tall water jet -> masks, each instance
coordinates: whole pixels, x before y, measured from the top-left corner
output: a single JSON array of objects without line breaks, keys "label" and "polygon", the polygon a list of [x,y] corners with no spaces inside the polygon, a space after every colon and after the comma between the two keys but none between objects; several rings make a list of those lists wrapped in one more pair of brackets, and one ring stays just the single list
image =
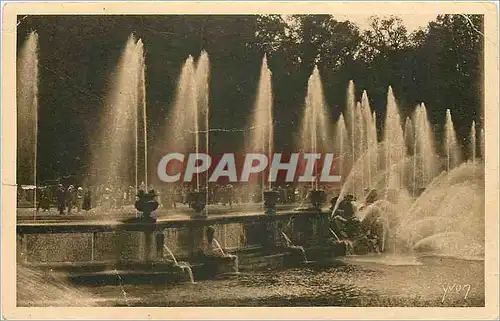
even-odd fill
[{"label": "tall water jet", "polygon": [[[176,92],[173,106],[165,120],[164,130],[165,136],[164,143],[158,146],[157,150],[180,153],[183,154],[195,152],[198,159],[199,159],[200,152],[209,153],[209,139],[210,135],[209,120],[210,116],[209,109],[209,75],[210,67],[208,54],[203,50],[196,64],[192,55],[186,59],[183,65],[178,79]],[[195,180],[195,189],[188,194],[188,198],[192,208],[199,213],[205,209],[208,202],[208,185],[209,181],[205,174],[204,192],[201,183],[202,175],[199,168],[197,166]]]},{"label": "tall water jet", "polygon": [[[141,149],[142,149],[143,153],[143,175],[139,175],[144,178],[143,179],[144,184],[147,188],[148,184],[148,144],[147,142],[148,138],[148,134],[146,99],[146,76],[145,59],[144,52],[143,43],[141,39],[139,39],[136,46],[136,56],[138,60],[139,86],[138,88],[139,104],[138,108],[140,112],[140,116],[136,121],[142,125],[142,141],[143,145]],[[136,163],[136,167],[138,167],[139,160],[137,158]],[[138,144],[140,139],[137,139]]]},{"label": "tall water jet", "polygon": [[[374,218],[382,220],[384,233],[385,248],[406,251],[430,251],[437,254],[474,256],[484,254],[484,237],[481,233],[484,228],[484,194],[481,190],[484,179],[484,168],[473,162],[459,165],[461,157],[452,155],[458,148],[450,112],[447,116],[444,146],[449,146],[450,170],[435,178],[439,164],[435,146],[435,141],[424,103],[417,107],[412,118],[407,118],[403,128],[392,89],[389,87],[387,99],[387,109],[382,142],[378,144],[370,144],[369,134],[370,130],[367,114],[363,108],[367,105],[364,92],[361,102],[361,110],[364,122],[362,127],[355,122],[348,132],[354,128],[354,146],[349,142],[355,153],[360,153],[359,147],[367,143],[367,149],[355,159],[332,212],[333,215],[354,181],[361,181],[361,172],[365,173],[365,160],[374,156],[369,147],[375,146],[375,153],[381,151],[382,161],[375,171],[375,177],[368,180],[373,187],[386,191],[385,199],[367,205],[356,215],[362,220]],[[352,191],[358,199],[363,195],[363,191],[353,187]],[[354,109],[350,119],[355,121],[359,119],[358,109]],[[336,149],[340,144],[337,123],[336,132]],[[471,128],[471,140],[475,141],[475,132]],[[407,192],[413,188],[413,197]],[[372,115],[373,125],[377,119]],[[420,195],[421,187],[426,188]]]},{"label": "tall water jet", "polygon": [[198,100],[194,61],[193,57],[189,56],[185,61],[182,67],[180,75],[177,84],[177,88],[173,107],[166,119],[164,129],[166,146],[162,146],[163,148],[167,147],[171,151],[182,153],[195,150],[198,145],[196,139],[198,132],[198,121],[197,106]]},{"label": "tall water jet", "polygon": [[[200,133],[204,133],[205,137],[204,143],[205,143],[204,149],[205,153],[209,154],[210,134],[210,121],[209,98],[209,83],[210,67],[208,54],[206,51],[202,51],[198,60],[196,64],[195,74],[195,78],[197,86],[197,93],[198,115],[204,119],[198,121],[203,123],[203,127]],[[205,189],[206,201],[208,205],[208,182],[209,184],[208,175],[205,178]]]},{"label": "tall water jet", "polygon": [[[348,84],[346,103],[345,113],[346,119],[346,124],[348,129],[350,142],[350,154],[351,162],[350,166],[353,167],[356,159],[356,155],[355,151],[356,147],[356,134],[355,130],[356,116],[355,109],[356,105],[355,92],[355,86],[353,80],[350,80]],[[352,189],[355,189],[354,179]]]},{"label": "tall water jet", "polygon": [[[353,160],[353,166],[363,154],[364,150],[363,123],[363,117],[361,111],[361,103],[356,101],[356,108],[355,106],[354,111],[355,137],[356,141],[355,142],[355,146],[356,150],[353,154],[357,156]],[[364,158],[362,161],[361,168],[357,171],[353,173],[357,175],[357,180],[360,184],[361,189],[365,188],[364,187],[364,175],[365,169]]]},{"label": "tall water jet", "polygon": [[358,152],[359,157],[363,157],[363,169],[361,172],[361,188],[365,189],[367,186],[365,187],[368,176],[368,168],[370,165],[368,161],[369,157],[369,153],[365,154],[365,152],[368,148],[367,139],[366,133],[367,134],[366,124],[365,117],[365,112],[363,112],[363,106],[361,102],[358,102],[356,106],[359,132],[359,140],[358,144],[359,148],[359,154]]},{"label": "tall water jet", "polygon": [[[309,78],[306,98],[304,115],[302,125],[301,136],[301,141],[300,143],[302,151],[314,153],[322,152],[323,150],[329,146],[327,138],[329,132],[327,123],[326,106],[323,94],[323,88],[318,68],[315,65],[313,72]],[[317,180],[312,184],[313,189],[318,189],[318,183]]]},{"label": "tall water jet", "polygon": [[[137,41],[132,34],[127,42],[114,74],[111,92],[106,102],[102,124],[96,141],[100,144],[97,148],[93,149],[93,163],[92,173],[96,184],[111,184],[116,186],[131,185],[133,181],[138,189],[140,179],[145,184],[147,180],[147,133],[145,97],[145,72],[144,55],[142,41]],[[140,173],[140,160],[144,156],[144,173]],[[139,153],[139,148],[144,148],[144,153]],[[134,178],[129,176],[134,168]]]},{"label": "tall water jet", "polygon": [[[38,38],[37,32],[31,32],[26,39],[24,44],[19,54],[17,62],[17,90],[16,94],[17,104],[17,180],[18,184],[37,185],[37,147],[38,125]],[[33,193],[33,200],[34,206],[36,209],[36,187]]]},{"label": "tall water jet", "polygon": [[334,139],[335,137],[334,150],[336,153],[338,161],[339,175],[343,178],[347,176],[346,161],[346,151],[349,147],[349,143],[347,131],[345,122],[343,114],[341,114],[335,126]]},{"label": "tall water jet", "polygon": [[482,128],[480,132],[480,146],[481,156],[483,160],[484,161],[486,157],[485,152],[485,137],[484,128]]},{"label": "tall water jet", "polygon": [[471,163],[476,163],[476,145],[477,145],[476,141],[477,137],[476,136],[475,121],[473,120],[471,128],[470,139],[470,147],[471,151],[470,160],[473,162]]},{"label": "tall water jet", "polygon": [[[386,117],[384,127],[384,136],[383,140],[385,144],[385,161],[384,168],[391,168],[392,165],[399,162],[406,155],[402,153],[404,145],[403,134],[398,107],[396,103],[393,91],[391,86],[389,86],[387,97],[387,102]],[[401,180],[401,173],[396,177],[390,177],[391,171],[387,171],[387,181],[390,189],[400,189],[402,183]]]},{"label": "tall water jet", "polygon": [[362,96],[362,102],[361,100],[363,118],[364,122],[364,130],[366,138],[365,142],[366,144],[366,148],[368,151],[366,159],[367,172],[368,178],[367,177],[368,186],[366,187],[370,188],[372,176],[372,171],[377,169],[372,165],[376,164],[376,159],[372,161],[372,155],[371,151],[376,147],[377,141],[377,137],[376,128],[372,114],[371,109],[366,91],[363,91]]},{"label": "tall water jet", "polygon": [[[373,138],[374,143],[373,148],[376,149],[378,148],[378,143],[377,124],[377,117],[375,111],[373,111],[372,114],[372,121],[371,134]],[[372,159],[373,159],[373,165],[375,169],[375,171],[378,171],[379,162],[378,159],[378,153],[376,153]]]},{"label": "tall water jet", "polygon": [[437,174],[438,162],[435,145],[435,139],[428,119],[426,107],[424,102],[416,107],[413,115],[415,131],[415,150],[414,152],[417,156],[419,161],[418,164],[418,168],[421,178],[420,187],[425,187],[435,176]]},{"label": "tall water jet", "polygon": [[[271,157],[273,150],[273,113],[272,74],[268,67],[266,54],[262,60],[259,81],[257,89],[257,94],[254,106],[253,114],[250,126],[251,129],[249,141],[247,144],[247,150],[254,153],[263,153]],[[266,189],[270,189],[269,180],[265,179],[265,174],[263,171],[261,179],[261,188],[262,194]]]},{"label": "tall water jet", "polygon": [[448,171],[458,165],[461,161],[460,152],[459,147],[457,143],[456,134],[453,123],[451,115],[451,111],[447,108],[446,115],[445,127],[444,140],[444,151],[446,159],[446,167],[447,171]]},{"label": "tall water jet", "polygon": [[475,121],[472,122],[470,137],[470,143],[471,155],[471,159],[474,163],[476,160],[476,143],[476,128]]},{"label": "tall water jet", "polygon": [[404,137],[405,145],[407,148],[408,149],[413,149],[413,147],[415,144],[414,134],[412,121],[408,116],[405,121],[404,133]]},{"label": "tall water jet", "polygon": [[413,125],[411,120],[408,116],[405,122],[404,138],[406,151],[408,154],[410,149],[413,155],[412,170],[412,175],[411,179],[413,188],[413,195],[416,195],[417,188],[416,184],[417,166],[416,143],[414,135]]}]

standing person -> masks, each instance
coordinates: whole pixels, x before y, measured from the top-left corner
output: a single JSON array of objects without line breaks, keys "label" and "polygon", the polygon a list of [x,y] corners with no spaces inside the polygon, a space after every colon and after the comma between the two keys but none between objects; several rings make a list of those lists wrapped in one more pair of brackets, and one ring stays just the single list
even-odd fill
[{"label": "standing person", "polygon": [[287,204],[289,201],[289,187],[287,183],[286,185],[282,187],[282,193],[283,195],[282,204]]},{"label": "standing person", "polygon": [[40,208],[44,211],[49,211],[50,213],[50,201],[47,189],[46,187],[40,189],[39,200],[37,206],[37,210],[38,212]]},{"label": "standing person", "polygon": [[84,192],[82,187],[81,186],[77,188],[76,196],[76,200],[77,212],[79,213],[81,211],[83,203]]},{"label": "standing person", "polygon": [[99,187],[98,193],[97,193],[96,197],[98,201],[99,206],[104,206],[105,202],[104,197],[105,192],[105,188],[104,184],[101,184]]},{"label": "standing person", "polygon": [[170,196],[172,200],[172,203],[173,209],[176,209],[177,197],[178,199],[177,195],[178,195],[176,186],[173,186],[169,191]]},{"label": "standing person", "polygon": [[114,202],[115,208],[120,209],[122,209],[123,201],[123,194],[121,188],[122,187],[118,187],[118,188],[114,194],[115,194],[114,199],[115,199]]},{"label": "standing person", "polygon": [[183,204],[187,204],[188,202],[188,192],[186,187],[182,187],[181,193],[182,197],[182,202]]},{"label": "standing person", "polygon": [[174,196],[174,208],[176,208],[177,204],[178,203],[182,203],[182,187],[179,185],[175,185],[173,190]]},{"label": "standing person", "polygon": [[66,203],[65,196],[66,198],[64,186],[61,184],[59,184],[56,193],[56,197],[57,207],[60,215],[62,215],[64,214],[65,204]]},{"label": "standing person", "polygon": [[35,187],[37,198],[35,198],[35,202],[34,207],[35,205],[36,212],[39,212],[41,206],[42,190],[40,187]]},{"label": "standing person", "polygon": [[68,214],[70,214],[75,201],[75,195],[74,186],[72,185],[70,185],[67,190],[66,193],[66,201],[68,210]]},{"label": "standing person", "polygon": [[123,205],[127,205],[128,195],[128,190],[127,186],[123,186],[122,191],[122,203]]},{"label": "standing person", "polygon": [[82,209],[86,211],[86,215],[88,212],[91,208],[91,200],[92,202],[91,195],[91,191],[87,189],[85,192],[84,197],[83,195]]},{"label": "standing person", "polygon": [[279,195],[279,203],[284,204],[286,203],[287,194],[286,193],[286,188],[282,188],[284,187],[278,185],[275,189],[278,191]]},{"label": "standing person", "polygon": [[227,187],[227,198],[230,208],[232,208],[234,194],[234,190],[232,184],[228,184]]},{"label": "standing person", "polygon": [[110,189],[112,188],[106,187],[102,195],[102,206],[104,210],[110,210],[112,206],[112,194],[111,196],[112,190]]}]

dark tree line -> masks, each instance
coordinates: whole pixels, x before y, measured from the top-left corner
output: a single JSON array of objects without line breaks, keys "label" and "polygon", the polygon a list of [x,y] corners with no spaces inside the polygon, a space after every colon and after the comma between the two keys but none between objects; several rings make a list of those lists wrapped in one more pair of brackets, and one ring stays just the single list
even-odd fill
[{"label": "dark tree line", "polygon": [[[394,89],[403,117],[409,116],[418,102],[425,102],[437,136],[441,135],[446,109],[450,107],[460,141],[465,145],[473,118],[480,128],[483,105],[482,73],[483,65],[483,17],[479,15],[441,15],[426,27],[410,34],[398,17],[372,18],[370,28],[362,30],[349,21],[339,21],[329,15],[297,15],[286,17],[276,15],[232,16],[185,16],[33,16],[22,18],[18,28],[18,49],[30,30],[36,30],[40,39],[39,60],[40,69],[39,108],[39,179],[44,180],[64,175],[85,173],[92,144],[88,139],[97,127],[115,66],[129,35],[133,33],[145,43],[147,71],[147,98],[150,140],[154,140],[163,125],[165,116],[173,103],[176,83],[183,62],[190,55],[197,58],[202,49],[210,55],[211,71],[210,92],[211,128],[245,128],[253,106],[262,58],[266,53],[273,76],[275,139],[278,150],[294,151],[294,135],[298,134],[308,77],[317,64],[323,81],[325,98],[334,122],[345,107],[348,80],[355,81],[357,99],[361,99],[361,91],[367,90],[371,105],[380,122],[384,117],[388,85]],[[219,152],[241,150],[245,131],[214,132],[211,138],[212,150]]]},{"label": "dark tree line", "polygon": [[[397,97],[403,118],[410,116],[418,102],[425,102],[437,137],[441,137],[446,110],[450,109],[461,142],[465,148],[473,119],[480,127],[483,104],[482,75],[483,54],[482,15],[441,15],[426,27],[409,34],[401,20],[396,17],[385,18],[372,17],[369,30],[361,31],[351,22],[339,22],[332,17],[326,16],[292,16],[292,24],[285,22],[281,16],[261,17],[261,27],[272,32],[260,31],[258,44],[264,52],[271,53],[270,65],[276,78],[284,78],[295,72],[296,88],[303,97],[305,82],[315,63],[319,66],[324,84],[325,96],[335,118],[345,106],[346,88],[349,79],[355,80],[358,101],[363,90],[367,90],[372,107],[376,111],[379,122],[385,117],[385,105],[388,86],[392,86]],[[286,104],[301,103],[300,97],[289,95]],[[280,35],[277,39],[273,36],[277,30]],[[288,89],[292,85],[285,82]]]}]

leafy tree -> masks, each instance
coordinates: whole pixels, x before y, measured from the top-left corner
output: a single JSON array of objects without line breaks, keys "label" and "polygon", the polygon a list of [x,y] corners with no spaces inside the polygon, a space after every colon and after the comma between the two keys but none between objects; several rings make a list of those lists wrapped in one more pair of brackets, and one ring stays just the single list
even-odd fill
[{"label": "leafy tree", "polygon": [[[429,24],[428,31],[421,45],[417,50],[419,55],[419,64],[425,71],[418,80],[423,85],[422,92],[431,103],[430,113],[433,121],[438,124],[443,124],[446,109],[450,107],[460,141],[465,145],[470,129],[470,125],[473,119],[482,124],[481,115],[483,91],[482,87],[483,51],[483,15],[472,15],[458,14],[456,15],[439,15],[436,20]],[[441,133],[442,127],[438,126],[438,133]]]},{"label": "leafy tree", "polygon": [[375,16],[371,16],[370,28],[362,33],[362,43],[360,55],[364,61],[372,61],[378,57],[383,57],[387,58],[396,52],[406,49],[409,45],[409,38],[407,30],[400,17],[392,16],[385,19]]},{"label": "leafy tree", "polygon": [[[147,71],[147,104],[151,137],[162,137],[163,120],[173,102],[178,75],[187,55],[197,58],[203,48],[209,54],[211,66],[210,89],[211,122],[213,127],[243,128],[247,123],[254,101],[262,58],[266,53],[273,80],[276,149],[294,149],[290,132],[298,132],[309,77],[315,64],[320,69],[326,101],[334,118],[345,107],[347,82],[353,78],[357,87],[356,97],[360,100],[362,90],[366,90],[381,126],[385,111],[387,88],[390,84],[396,93],[404,119],[420,101],[424,101],[439,138],[446,108],[450,108],[460,140],[468,136],[472,119],[481,125],[483,54],[483,15],[441,15],[426,27],[409,34],[400,17],[372,17],[369,29],[361,32],[353,22],[340,21],[329,15],[227,15],[161,15],[156,16],[52,16],[36,16],[18,17],[18,50],[27,33],[36,29],[40,38],[39,147],[52,152],[39,154],[40,179],[52,178],[58,173],[65,175],[76,172],[79,166],[74,160],[78,158],[84,160],[92,146],[87,134],[94,132],[108,91],[113,71],[127,38],[132,32],[145,43]],[[213,133],[211,141],[213,149],[235,150],[244,138],[244,132],[224,131]]]}]

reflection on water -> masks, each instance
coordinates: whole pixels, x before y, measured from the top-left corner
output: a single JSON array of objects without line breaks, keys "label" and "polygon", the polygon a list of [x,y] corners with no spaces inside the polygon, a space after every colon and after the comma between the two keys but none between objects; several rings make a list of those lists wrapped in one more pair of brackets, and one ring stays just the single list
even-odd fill
[{"label": "reflection on water", "polygon": [[404,256],[389,254],[380,255],[378,254],[368,254],[366,255],[351,255],[342,259],[342,262],[353,264],[368,263],[374,263],[386,265],[391,265],[396,266],[400,265],[405,266],[418,265],[422,265],[422,263],[417,257],[408,255]]},{"label": "reflection on water", "polygon": [[[205,281],[200,281],[195,284],[185,283],[181,284],[104,286],[82,288],[83,293],[89,293],[94,299],[94,304],[101,306],[285,306],[484,306],[484,261],[471,261],[446,258],[428,257],[413,261],[406,258],[397,258],[401,265],[387,265],[394,258],[374,257],[366,256],[363,261],[361,257],[352,257],[324,266],[315,265],[282,271],[274,271],[244,273],[234,276]],[[448,293],[443,300],[444,288],[454,285],[471,286],[466,298],[464,291]],[[83,301],[76,298],[63,302],[59,305],[81,305]],[[28,296],[39,294],[26,292],[23,288],[22,295],[25,303]],[[46,299],[42,297],[32,301]],[[124,298],[123,291],[128,294]]]}]

